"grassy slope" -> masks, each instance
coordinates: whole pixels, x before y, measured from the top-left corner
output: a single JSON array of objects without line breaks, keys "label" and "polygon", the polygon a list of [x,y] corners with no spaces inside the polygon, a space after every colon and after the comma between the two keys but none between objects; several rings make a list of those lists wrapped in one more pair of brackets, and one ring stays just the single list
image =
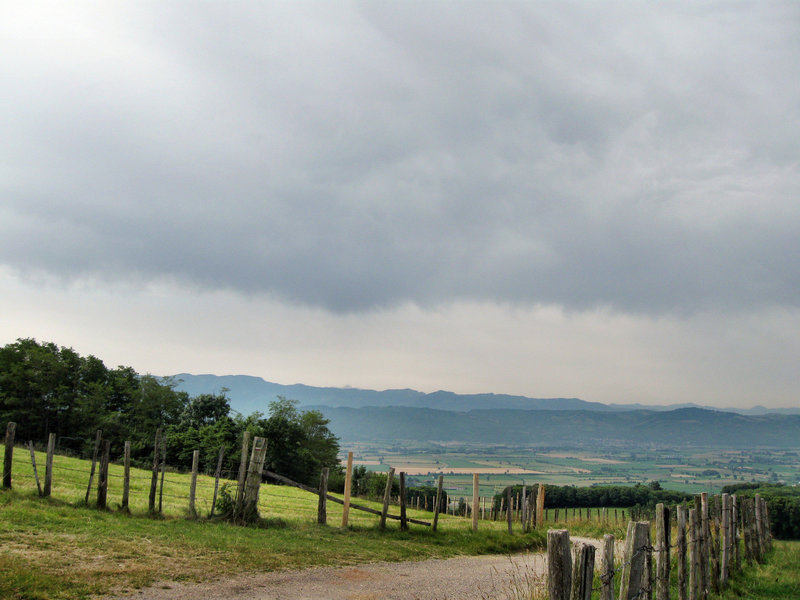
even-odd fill
[{"label": "grassy slope", "polygon": [[[189,475],[168,473],[166,477],[163,518],[149,517],[146,512],[149,473],[132,469],[131,515],[117,510],[121,495],[121,466],[112,466],[110,474],[109,505],[115,508],[104,512],[94,509],[94,489],[88,507],[82,506],[89,469],[88,462],[59,456],[55,457],[53,497],[43,500],[36,495],[28,454],[18,447],[14,455],[14,490],[0,492],[0,598],[77,598],[104,594],[113,589],[130,589],[162,580],[201,579],[254,570],[270,570],[306,567],[316,565],[339,565],[384,560],[395,561],[470,554],[511,552],[542,545],[543,533],[507,535],[504,523],[481,522],[479,534],[470,532],[470,522],[462,518],[442,516],[440,531],[434,534],[429,528],[412,525],[411,531],[402,533],[393,521],[385,532],[377,530],[377,517],[351,509],[351,528],[341,530],[341,505],[329,503],[329,527],[316,526],[316,496],[288,487],[264,485],[261,492],[260,511],[265,520],[265,528],[240,528],[215,520],[186,518]],[[201,476],[198,485],[198,508],[203,516],[209,510],[214,480]],[[408,516],[428,520],[431,514],[410,510]],[[43,464],[44,457],[37,454],[37,464]]]}]

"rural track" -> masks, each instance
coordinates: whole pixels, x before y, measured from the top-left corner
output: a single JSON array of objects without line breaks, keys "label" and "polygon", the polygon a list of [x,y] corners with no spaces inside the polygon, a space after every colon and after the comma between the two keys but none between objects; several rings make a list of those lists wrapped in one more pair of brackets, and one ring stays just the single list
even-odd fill
[{"label": "rural track", "polygon": [[[543,552],[511,555],[476,556],[393,563],[383,562],[343,567],[316,567],[308,569],[240,575],[201,583],[161,582],[126,595],[115,596],[117,600],[184,600],[200,598],[204,600],[439,600],[488,600],[516,598],[519,591],[537,582],[543,582],[546,571],[546,556]],[[587,538],[572,538],[573,542],[582,541],[599,545],[600,541]]]}]

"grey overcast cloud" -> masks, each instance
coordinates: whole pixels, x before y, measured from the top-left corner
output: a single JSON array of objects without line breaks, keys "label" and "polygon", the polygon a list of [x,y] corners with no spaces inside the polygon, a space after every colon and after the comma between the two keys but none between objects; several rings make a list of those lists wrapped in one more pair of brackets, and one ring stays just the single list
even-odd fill
[{"label": "grey overcast cloud", "polygon": [[800,2],[303,2],[29,2],[3,2],[0,37],[0,344],[31,336],[160,376],[180,372],[256,375],[280,383],[580,397],[592,401],[790,407],[800,398]]}]

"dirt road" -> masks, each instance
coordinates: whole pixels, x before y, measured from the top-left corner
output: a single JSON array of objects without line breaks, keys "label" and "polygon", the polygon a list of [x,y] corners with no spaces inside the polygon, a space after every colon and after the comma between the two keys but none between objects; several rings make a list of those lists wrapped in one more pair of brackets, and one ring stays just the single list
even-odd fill
[{"label": "dirt road", "polygon": [[[511,556],[485,556],[398,563],[377,563],[350,567],[316,568],[298,571],[260,573],[203,583],[183,584],[174,582],[159,584],[119,598],[129,600],[164,600],[168,599],[239,600],[249,599],[274,600],[488,600],[517,598],[516,591],[543,584],[546,571],[546,556],[542,554],[525,554]],[[600,542],[583,538],[574,538],[573,541]]]}]

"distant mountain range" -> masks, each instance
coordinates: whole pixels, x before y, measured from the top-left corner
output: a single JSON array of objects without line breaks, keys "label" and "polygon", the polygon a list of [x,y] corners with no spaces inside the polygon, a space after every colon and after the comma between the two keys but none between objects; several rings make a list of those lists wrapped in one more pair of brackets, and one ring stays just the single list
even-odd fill
[{"label": "distant mountain range", "polygon": [[522,396],[486,393],[480,394],[458,394],[446,391],[425,393],[410,389],[395,389],[380,391],[352,388],[317,387],[300,384],[286,385],[270,382],[258,377],[239,375],[222,376],[205,374],[199,375],[182,373],[174,376],[178,389],[193,395],[204,393],[217,393],[226,388],[233,409],[245,415],[257,411],[266,413],[270,402],[280,395],[299,401],[301,407],[345,407],[352,408],[375,407],[399,407],[422,408],[446,411],[466,412],[485,409],[499,410],[616,412],[641,410],[648,411],[672,411],[683,408],[701,408],[713,411],[721,411],[753,416],[773,414],[800,415],[800,408],[769,409],[762,406],[755,406],[749,409],[728,408],[722,409],[694,404],[659,405],[623,404],[607,404],[586,401],[576,398],[533,398]]}]

